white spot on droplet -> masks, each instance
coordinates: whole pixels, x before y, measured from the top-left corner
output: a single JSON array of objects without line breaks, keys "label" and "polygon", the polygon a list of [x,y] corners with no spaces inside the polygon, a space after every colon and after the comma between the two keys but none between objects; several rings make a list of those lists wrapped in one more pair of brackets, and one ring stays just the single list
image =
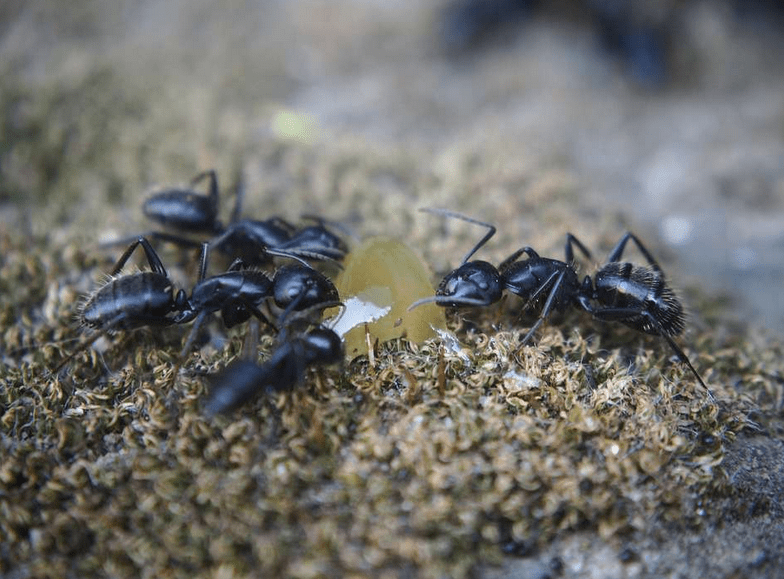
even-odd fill
[{"label": "white spot on droplet", "polygon": [[352,329],[363,324],[373,322],[387,315],[391,310],[391,306],[380,306],[370,301],[365,300],[358,296],[353,296],[343,301],[344,307],[341,309],[340,313],[326,322],[326,325],[342,338]]}]

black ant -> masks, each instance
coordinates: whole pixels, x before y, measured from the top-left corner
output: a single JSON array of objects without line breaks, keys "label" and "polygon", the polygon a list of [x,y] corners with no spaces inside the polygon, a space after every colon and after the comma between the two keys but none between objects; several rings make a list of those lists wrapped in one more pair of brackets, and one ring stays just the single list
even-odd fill
[{"label": "black ant", "polygon": [[[574,264],[574,246],[588,259],[592,260],[590,252],[573,234],[567,233],[565,252],[566,261],[540,257],[531,247],[522,247],[496,267],[483,260],[468,261],[496,232],[495,226],[446,210],[422,209],[429,212],[457,218],[487,228],[488,232],[464,257],[459,267],[446,275],[437,288],[436,295],[416,301],[408,309],[432,302],[447,307],[486,306],[499,301],[505,289],[526,300],[525,309],[539,309],[538,319],[520,342],[525,345],[554,310],[563,311],[570,307],[579,306],[599,320],[620,322],[636,330],[664,338],[681,361],[689,367],[701,385],[708,389],[699,374],[673,338],[682,333],[685,326],[685,314],[677,296],[667,285],[663,271],[647,249],[634,234],[627,232],[610,252],[607,262],[592,278],[588,275],[580,282]],[[648,267],[619,261],[627,244],[631,239],[648,262]]]},{"label": "black ant", "polygon": [[[205,412],[210,416],[221,413],[225,413],[235,409],[262,392],[283,391],[291,389],[302,380],[307,368],[312,366],[334,364],[342,361],[344,355],[342,340],[333,330],[321,325],[317,325],[288,339],[290,327],[285,325],[278,339],[279,344],[262,366],[247,359],[236,360],[212,377],[210,393],[205,404]],[[335,300],[318,305],[319,310],[341,304]],[[286,319],[288,312],[284,312],[280,319]]]},{"label": "black ant", "polygon": [[[326,261],[340,261],[348,250],[342,239],[327,228],[325,219],[307,216],[317,223],[299,229],[282,219],[275,217],[265,220],[240,219],[243,191],[242,186],[238,187],[235,204],[229,224],[224,227],[218,219],[219,189],[215,170],[207,170],[193,178],[189,188],[183,189],[179,188],[165,189],[152,195],[144,202],[143,211],[148,218],[181,232],[200,233],[212,236],[211,247],[234,257],[241,257],[246,263],[257,265],[269,263],[273,255],[300,260],[307,259]],[[180,235],[153,231],[143,235],[189,248],[199,247],[201,243]],[[208,179],[208,195],[198,194],[193,188],[204,179]],[[114,245],[127,242],[126,239],[110,243]]]},{"label": "black ant", "polygon": [[[207,170],[195,176],[190,183],[190,188],[183,189],[179,188],[164,189],[150,196],[143,204],[143,212],[147,217],[164,225],[182,231],[212,234],[218,234],[224,229],[218,220],[219,198],[219,192],[216,173],[214,170]],[[204,179],[208,179],[208,195],[201,195],[195,192],[194,187]],[[238,213],[240,205],[240,196],[238,195],[234,212]]]},{"label": "black ant", "polygon": [[333,283],[321,273],[308,266],[297,263],[281,266],[271,278],[260,270],[248,269],[244,261],[236,259],[226,272],[206,278],[209,244],[205,242],[202,247],[198,280],[189,298],[180,307],[180,313],[174,317],[173,322],[179,324],[196,320],[180,356],[181,360],[187,354],[199,329],[210,313],[220,311],[226,327],[232,327],[254,316],[269,326],[274,327],[258,308],[270,297],[279,309],[300,311],[316,307],[320,304],[338,301],[338,293]]},{"label": "black ant", "polygon": [[327,228],[323,219],[313,218],[318,224],[298,229],[281,218],[271,218],[266,220],[258,220],[244,219],[232,222],[218,235],[209,244],[226,254],[242,256],[247,262],[262,264],[269,260],[268,255],[274,255],[321,261],[340,261],[349,250],[344,242]]},{"label": "black ant", "polygon": [[[199,328],[210,313],[221,311],[225,326],[232,327],[254,316],[267,324],[271,325],[259,308],[263,301],[272,298],[278,308],[304,309],[329,300],[337,300],[337,291],[331,281],[320,273],[306,265],[292,264],[279,268],[272,278],[262,271],[245,268],[242,260],[235,260],[227,272],[206,278],[209,244],[203,243],[200,263],[199,278],[189,297],[183,289],[174,292],[173,285],[159,257],[146,238],[140,237],[129,245],[112,270],[109,281],[89,297],[79,309],[79,318],[83,325],[96,330],[95,334],[55,368],[54,373],[101,336],[119,329],[132,329],[144,326],[164,326],[187,323],[196,320],[179,358],[183,359],[189,350]],[[122,276],[118,275],[138,246],[143,248],[151,271],[134,273]]]},{"label": "black ant", "polygon": [[[79,319],[83,326],[96,330],[89,339],[57,365],[53,372],[57,372],[80,352],[88,347],[101,336],[121,329],[128,330],[146,326],[166,326],[174,324],[175,320],[171,314],[181,311],[187,306],[187,294],[181,289],[175,293],[172,283],[159,257],[146,238],[141,236],[130,244],[118,260],[110,274],[108,282],[88,297],[79,307]],[[118,275],[139,245],[144,251],[151,271],[139,272],[122,276]]]}]

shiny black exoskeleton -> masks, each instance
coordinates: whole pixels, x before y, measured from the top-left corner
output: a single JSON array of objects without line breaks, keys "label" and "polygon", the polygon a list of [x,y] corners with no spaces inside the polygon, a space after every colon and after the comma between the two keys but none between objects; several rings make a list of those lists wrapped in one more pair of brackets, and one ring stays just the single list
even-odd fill
[{"label": "shiny black exoskeleton", "polygon": [[[294,259],[306,265],[304,260],[339,261],[344,257],[348,250],[341,238],[327,228],[324,219],[313,218],[317,224],[298,228],[277,217],[264,220],[240,219],[243,194],[242,186],[238,187],[235,204],[229,223],[224,227],[218,219],[219,203],[219,193],[216,172],[209,169],[193,178],[190,188],[182,189],[178,188],[166,189],[154,194],[145,201],[143,211],[147,217],[177,231],[177,233],[151,231],[143,235],[189,248],[199,247],[201,243],[183,236],[178,233],[200,233],[211,237],[210,247],[234,258],[238,257],[251,265],[269,264],[275,256]],[[203,179],[209,179],[208,195],[197,194],[193,188]],[[120,240],[111,244],[124,243],[129,240]]]},{"label": "shiny black exoskeleton", "polygon": [[[231,327],[246,321],[252,316],[272,326],[260,309],[262,303],[271,298],[277,307],[285,311],[303,311],[323,303],[336,302],[339,294],[331,281],[318,271],[302,264],[292,264],[280,267],[272,277],[261,271],[247,268],[241,260],[236,260],[226,272],[207,278],[208,244],[203,243],[198,280],[189,298],[184,290],[175,291],[161,260],[146,238],[140,236],[124,252],[112,270],[110,281],[86,299],[80,308],[79,317],[83,325],[97,330],[91,338],[57,366],[57,371],[100,336],[118,329],[132,329],[144,326],[165,326],[195,321],[179,359],[183,359],[191,347],[199,329],[209,314],[220,311],[225,325]],[[151,271],[141,272],[120,276],[121,271],[138,246],[143,248]]]},{"label": "shiny black exoskeleton", "polygon": [[[213,234],[219,233],[223,228],[218,218],[219,202],[219,193],[216,173],[211,169],[195,176],[190,183],[190,188],[183,189],[177,188],[165,189],[153,194],[144,202],[143,211],[147,217],[164,225],[180,231]],[[197,194],[194,187],[204,179],[208,179],[208,195]]]},{"label": "shiny black exoskeleton", "polygon": [[343,360],[343,348],[341,339],[335,332],[321,325],[288,339],[283,338],[266,362],[260,365],[248,360],[237,360],[213,377],[211,390],[205,405],[205,412],[209,415],[228,412],[240,406],[262,392],[282,391],[290,389],[301,381],[308,367],[338,363]]},{"label": "shiny black exoskeleton", "polygon": [[[666,279],[660,266],[645,247],[634,234],[627,232],[619,241],[609,255],[606,263],[593,277],[585,276],[578,293],[578,301],[584,309],[600,319],[620,322],[638,331],[666,337],[680,335],[685,328],[685,314],[683,308],[673,290],[667,286]],[[649,266],[638,266],[631,263],[620,261],[625,247],[631,239],[648,261]]]},{"label": "shiny black exoskeleton", "polygon": [[206,278],[209,244],[204,242],[201,255],[199,276],[190,296],[181,307],[173,322],[178,324],[195,321],[181,354],[181,358],[187,354],[199,329],[209,314],[220,311],[225,325],[230,327],[246,321],[252,316],[273,327],[259,308],[268,298],[272,298],[276,306],[284,310],[301,311],[325,303],[338,301],[338,293],[333,283],[321,273],[307,266],[292,264],[280,267],[271,278],[265,273],[259,270],[247,268],[242,260],[236,260],[226,272]]},{"label": "shiny black exoskeleton", "polygon": [[244,219],[232,222],[210,242],[211,246],[226,254],[239,257],[251,264],[263,264],[270,261],[270,256],[276,256],[323,261],[339,261],[347,254],[347,247],[339,237],[326,228],[323,221],[319,220],[317,224],[298,229],[279,218],[273,218],[266,220],[258,220]]},{"label": "shiny black exoskeleton", "polygon": [[[609,255],[606,263],[591,277],[585,276],[576,297],[581,307],[599,320],[620,322],[636,330],[664,338],[680,360],[688,366],[699,382],[711,394],[703,380],[686,355],[673,338],[681,334],[685,327],[685,312],[674,291],[668,286],[662,269],[644,245],[634,234],[627,232],[619,241]],[[641,266],[619,261],[630,239],[648,261],[648,266]]]},{"label": "shiny black exoskeleton", "polygon": [[[673,338],[683,331],[685,317],[682,306],[673,291],[667,286],[664,274],[649,252],[634,234],[626,233],[611,252],[607,262],[593,277],[587,276],[580,282],[574,264],[574,249],[575,245],[590,261],[592,255],[574,235],[568,233],[565,252],[566,261],[540,257],[531,247],[523,247],[501,263],[498,268],[485,261],[467,261],[470,257],[490,239],[496,231],[494,226],[449,211],[432,209],[428,211],[462,219],[487,228],[488,232],[466,255],[458,268],[447,274],[439,285],[435,296],[418,300],[410,308],[426,303],[434,302],[445,307],[486,306],[499,301],[504,291],[509,291],[526,300],[526,310],[539,310],[538,319],[520,342],[526,343],[554,310],[562,311],[577,305],[600,320],[620,322],[636,330],[663,337],[682,362],[686,363],[703,386],[704,382]],[[619,261],[629,240],[635,243],[648,262],[648,267]]]},{"label": "shiny black exoskeleton", "polygon": [[[174,292],[173,286],[159,257],[145,237],[138,237],[126,250],[118,260],[110,275],[112,279],[93,294],[82,304],[79,314],[80,320],[85,326],[107,332],[117,329],[132,329],[137,327],[153,325],[169,325],[176,322],[170,315],[182,309],[187,302],[186,293],[182,290]],[[118,275],[138,246],[143,248],[151,271],[134,273],[122,276]]]},{"label": "shiny black exoskeleton", "polygon": [[[96,330],[94,334],[61,362],[53,371],[56,372],[101,336],[119,329],[127,330],[145,326],[166,326],[177,323],[174,315],[187,307],[187,296],[184,290],[175,291],[161,260],[146,238],[140,237],[131,243],[118,260],[111,273],[109,281],[86,299],[79,308],[79,319],[82,325]],[[120,276],[121,271],[138,246],[143,248],[151,270]]]}]

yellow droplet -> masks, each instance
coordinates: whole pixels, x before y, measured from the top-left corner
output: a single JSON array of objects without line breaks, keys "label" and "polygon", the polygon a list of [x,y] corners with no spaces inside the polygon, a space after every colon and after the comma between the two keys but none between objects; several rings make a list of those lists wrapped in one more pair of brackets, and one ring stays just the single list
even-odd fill
[{"label": "yellow droplet", "polygon": [[313,118],[306,114],[287,109],[283,109],[276,112],[273,116],[271,122],[271,130],[279,138],[297,141],[304,143],[309,143],[313,141],[317,128],[317,123]]},{"label": "yellow droplet", "polygon": [[415,301],[421,298],[434,295],[434,289],[431,282],[431,275],[422,261],[409,246],[398,240],[386,237],[373,237],[364,241],[350,252],[336,281],[336,286],[343,301],[358,295],[362,302],[371,303],[380,308],[390,308],[386,314],[373,321],[354,328],[345,335],[345,348],[348,356],[353,357],[367,353],[366,326],[372,340],[377,339],[381,342],[400,337],[419,342],[435,336],[435,329],[444,329],[446,325],[443,309],[434,304],[426,304],[408,312],[407,308]]}]

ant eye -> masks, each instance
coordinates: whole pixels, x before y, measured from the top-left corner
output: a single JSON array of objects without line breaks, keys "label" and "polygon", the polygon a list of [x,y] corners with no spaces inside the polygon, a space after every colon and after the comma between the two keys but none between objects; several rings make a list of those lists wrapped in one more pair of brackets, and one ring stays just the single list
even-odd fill
[{"label": "ant eye", "polygon": [[445,285],[443,289],[443,295],[453,295],[456,291],[458,284],[458,280],[453,278],[448,281]]}]

